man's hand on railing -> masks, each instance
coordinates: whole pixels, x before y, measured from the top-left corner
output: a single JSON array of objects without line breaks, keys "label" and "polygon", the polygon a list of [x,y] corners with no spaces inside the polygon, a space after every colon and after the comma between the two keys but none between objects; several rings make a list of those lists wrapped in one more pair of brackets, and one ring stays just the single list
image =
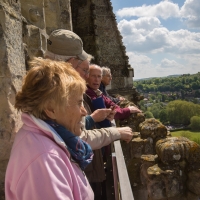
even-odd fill
[{"label": "man's hand on railing", "polygon": [[135,106],[129,106],[128,108],[130,109],[130,113],[141,113],[142,111],[138,108]]},{"label": "man's hand on railing", "polygon": [[130,142],[133,136],[132,129],[129,127],[119,127],[121,128],[117,128],[120,133],[121,137],[121,139],[127,142],[128,144]]}]

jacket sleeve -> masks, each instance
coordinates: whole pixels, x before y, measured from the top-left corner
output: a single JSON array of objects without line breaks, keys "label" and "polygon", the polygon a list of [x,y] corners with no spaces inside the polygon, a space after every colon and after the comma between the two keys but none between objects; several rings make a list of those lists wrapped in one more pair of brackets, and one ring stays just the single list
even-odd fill
[{"label": "jacket sleeve", "polygon": [[46,154],[44,153],[36,158],[27,168],[24,172],[20,178],[16,187],[18,199],[23,200],[46,199],[50,200],[59,199],[72,200],[74,199],[73,190],[73,179],[70,172],[70,169],[62,159],[57,156],[53,154]]},{"label": "jacket sleeve", "polygon": [[104,95],[110,99],[111,99],[111,101],[115,102],[113,103],[118,103],[120,100],[117,98],[113,97],[110,95],[109,94],[106,89],[103,83],[101,83],[99,89],[100,90],[102,91]]},{"label": "jacket sleeve", "polygon": [[114,119],[117,119],[121,120],[125,119],[129,117],[131,113],[130,114],[130,109],[128,108],[122,108],[117,105],[113,102],[107,97],[103,95],[104,101],[107,108],[110,108],[111,106],[115,106],[115,109],[116,113],[114,117]]},{"label": "jacket sleeve", "polygon": [[109,128],[103,128],[99,129],[87,130],[82,131],[81,135],[80,137],[90,145],[93,150],[100,149],[100,148],[109,144],[112,142],[121,138],[121,136],[117,128],[111,127]]},{"label": "jacket sleeve", "polygon": [[95,123],[93,119],[90,115],[86,115],[88,116],[85,116],[85,128],[88,130],[90,130],[94,128],[95,127]]},{"label": "jacket sleeve", "polygon": [[129,117],[131,113],[130,114],[130,109],[128,108],[120,108],[118,105],[115,110],[116,110],[116,115],[115,113],[114,119],[118,119],[121,120],[125,119]]},{"label": "jacket sleeve", "polygon": [[118,103],[120,100],[117,98],[115,98],[109,95],[106,96],[111,99],[111,101],[115,102],[113,103]]}]

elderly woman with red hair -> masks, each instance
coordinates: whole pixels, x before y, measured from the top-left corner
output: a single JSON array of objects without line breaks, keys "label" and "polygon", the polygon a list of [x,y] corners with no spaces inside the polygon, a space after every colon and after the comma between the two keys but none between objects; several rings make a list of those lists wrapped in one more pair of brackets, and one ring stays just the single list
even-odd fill
[{"label": "elderly woman with red hair", "polygon": [[83,104],[83,94],[86,88],[85,82],[71,66],[69,63],[36,58],[30,64],[31,69],[26,76],[21,91],[17,92],[15,106],[22,114],[22,119],[23,125],[16,135],[12,149],[9,162],[7,167],[5,183],[5,192],[7,200],[29,200],[38,199],[49,200],[62,199],[85,200],[94,199],[94,194],[83,171],[87,165],[91,162],[93,155],[92,151],[89,145],[80,139],[80,135],[83,127],[82,118],[87,114]]}]

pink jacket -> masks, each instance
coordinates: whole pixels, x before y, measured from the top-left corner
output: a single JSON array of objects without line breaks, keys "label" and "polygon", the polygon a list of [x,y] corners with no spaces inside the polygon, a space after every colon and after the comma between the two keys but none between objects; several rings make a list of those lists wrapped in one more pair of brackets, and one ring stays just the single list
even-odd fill
[{"label": "pink jacket", "polygon": [[63,141],[53,129],[43,121],[34,117],[34,116],[22,113],[23,126],[16,135],[6,172],[5,185],[6,200],[72,200],[94,200],[94,195],[86,177],[77,164],[72,161]]}]

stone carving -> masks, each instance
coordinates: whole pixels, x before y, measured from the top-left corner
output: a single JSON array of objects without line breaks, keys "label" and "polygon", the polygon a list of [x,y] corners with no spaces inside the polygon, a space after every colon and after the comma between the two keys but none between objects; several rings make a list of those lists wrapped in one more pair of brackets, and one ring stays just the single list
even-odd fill
[{"label": "stone carving", "polygon": [[33,8],[29,9],[29,12],[30,20],[35,23],[39,21],[41,17],[41,16],[39,12],[36,8]]},{"label": "stone carving", "polygon": [[45,27],[45,24],[43,10],[42,1],[40,1],[40,3],[36,1],[33,5],[30,0],[28,2],[24,0],[21,0],[21,4],[25,6],[22,6],[22,14],[24,18],[28,21],[28,23],[36,26],[42,29],[46,28]]}]

